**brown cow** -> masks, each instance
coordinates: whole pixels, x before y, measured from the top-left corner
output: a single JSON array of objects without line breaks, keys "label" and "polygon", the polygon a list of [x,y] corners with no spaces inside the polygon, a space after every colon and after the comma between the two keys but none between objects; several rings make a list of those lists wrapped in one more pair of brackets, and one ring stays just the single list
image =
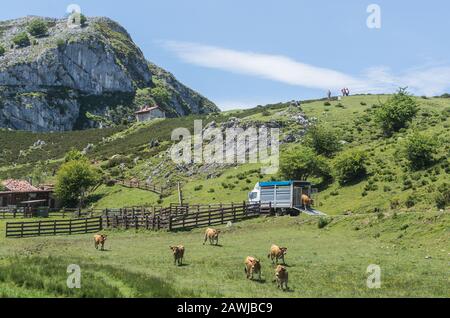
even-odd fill
[{"label": "brown cow", "polygon": [[95,247],[98,251],[98,246],[101,245],[101,249],[103,252],[104,248],[104,245],[107,238],[107,235],[101,234],[96,234],[98,235],[94,235],[94,241]]},{"label": "brown cow", "polygon": [[174,258],[174,265],[176,265],[178,263],[179,266],[182,265],[185,249],[183,245],[180,245],[176,246],[170,246],[168,247],[172,250]]},{"label": "brown cow", "polygon": [[214,243],[216,244],[214,245],[218,245],[218,241],[220,232],[220,230],[212,229],[213,228],[208,228],[205,232],[204,242],[203,244],[204,246],[208,238],[211,245]]},{"label": "brown cow", "polygon": [[278,287],[279,288],[283,290],[285,289],[288,290],[288,273],[286,267],[283,266],[279,264],[275,270],[275,276]]},{"label": "brown cow", "polygon": [[312,198],[306,194],[302,194],[301,197],[301,202],[302,206],[304,209],[311,208],[311,205],[314,203]]},{"label": "brown cow", "polygon": [[261,267],[260,260],[257,259],[251,256],[248,256],[245,261],[245,271],[247,278],[253,280],[253,275],[256,274],[258,275],[258,279],[261,280]]},{"label": "brown cow", "polygon": [[274,258],[276,262],[277,265],[280,258],[284,264],[286,264],[284,258],[285,254],[287,254],[287,248],[285,247],[280,247],[274,244],[273,244],[270,249],[269,254],[266,256],[272,260],[272,263],[274,263]]}]

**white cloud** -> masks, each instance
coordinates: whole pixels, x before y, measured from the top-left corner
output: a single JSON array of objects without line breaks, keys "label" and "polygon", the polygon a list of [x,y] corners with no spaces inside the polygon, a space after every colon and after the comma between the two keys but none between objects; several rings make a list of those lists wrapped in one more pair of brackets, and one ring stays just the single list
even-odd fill
[{"label": "white cloud", "polygon": [[395,76],[389,68],[383,66],[368,68],[362,76],[354,76],[330,69],[315,66],[303,63],[281,55],[273,55],[250,52],[246,52],[188,42],[166,41],[164,46],[176,54],[179,58],[188,63],[211,68],[268,79],[292,85],[325,90],[330,89],[336,91],[343,87],[349,87],[353,93],[388,93],[394,91],[401,86],[408,86],[410,91],[419,95],[433,95],[440,94],[450,87],[450,67],[442,66],[437,66],[426,68],[419,68],[408,70]]}]

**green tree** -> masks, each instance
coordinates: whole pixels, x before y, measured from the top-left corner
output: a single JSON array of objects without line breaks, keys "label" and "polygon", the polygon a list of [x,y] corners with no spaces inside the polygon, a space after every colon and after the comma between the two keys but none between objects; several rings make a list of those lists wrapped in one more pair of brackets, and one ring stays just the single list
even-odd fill
[{"label": "green tree", "polygon": [[419,170],[430,166],[434,161],[434,154],[436,153],[437,143],[433,138],[419,133],[415,132],[406,139],[405,146],[405,153],[410,165],[413,170]]},{"label": "green tree", "polygon": [[12,39],[13,43],[19,47],[26,47],[30,45],[31,43],[28,34],[25,32],[23,32],[18,34]]},{"label": "green tree", "polygon": [[6,51],[4,47],[0,44],[0,57],[4,55]]},{"label": "green tree", "polygon": [[327,157],[331,157],[337,152],[341,149],[341,144],[339,143],[339,139],[337,133],[333,130],[325,126],[321,126],[317,125],[310,128],[307,134],[307,144],[313,148],[317,153],[323,155]]},{"label": "green tree", "polygon": [[361,151],[352,150],[343,153],[336,158],[335,167],[335,171],[336,177],[340,184],[344,185],[360,180],[367,175],[367,170],[365,165],[366,155]]},{"label": "green tree", "polygon": [[72,207],[77,205],[78,202],[83,199],[86,193],[100,181],[100,177],[98,171],[91,166],[86,160],[73,160],[63,164],[58,171],[56,180],[55,192],[56,196],[60,199],[63,205]]},{"label": "green tree", "polygon": [[407,126],[411,120],[415,117],[418,111],[418,107],[417,103],[413,97],[409,95],[405,88],[400,88],[396,94],[391,97],[384,103],[379,108],[375,116],[376,121],[380,124],[385,134],[389,135]]},{"label": "green tree", "polygon": [[27,31],[33,36],[37,37],[41,37],[46,35],[48,31],[48,26],[47,22],[42,19],[34,19],[28,24]]},{"label": "green tree", "polygon": [[323,156],[316,154],[313,149],[303,146],[296,146],[285,151],[281,154],[280,161],[280,173],[284,178],[294,180],[307,180],[310,176],[320,177],[326,179],[330,178],[330,169],[326,160]]}]

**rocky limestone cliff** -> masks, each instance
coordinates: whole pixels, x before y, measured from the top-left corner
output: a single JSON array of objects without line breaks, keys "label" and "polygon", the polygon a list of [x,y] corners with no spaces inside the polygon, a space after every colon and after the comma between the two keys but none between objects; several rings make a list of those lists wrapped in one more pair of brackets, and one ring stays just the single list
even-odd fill
[{"label": "rocky limestone cliff", "polygon": [[46,35],[38,37],[29,36],[31,42],[29,46],[19,47],[13,44],[13,38],[18,34],[27,31],[27,25],[37,17],[28,17],[20,19],[0,22],[0,45],[7,49],[0,59],[0,127],[23,130],[42,131],[60,131],[93,127],[99,124],[88,119],[87,113],[106,118],[110,121],[117,121],[122,116],[130,116],[138,105],[133,105],[133,98],[138,88],[153,88],[155,79],[163,83],[170,94],[169,106],[173,115],[181,116],[193,113],[205,113],[218,111],[217,107],[210,101],[177,81],[172,75],[146,60],[125,29],[115,22],[107,18],[89,18],[84,26],[69,26],[66,20],[45,18],[49,28]]}]

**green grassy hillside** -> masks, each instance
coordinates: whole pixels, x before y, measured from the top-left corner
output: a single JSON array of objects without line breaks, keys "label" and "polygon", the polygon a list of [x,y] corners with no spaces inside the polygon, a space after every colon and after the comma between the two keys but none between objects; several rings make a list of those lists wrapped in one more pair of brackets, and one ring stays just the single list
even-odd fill
[{"label": "green grassy hillside", "polygon": [[[296,110],[290,103],[280,103],[246,110],[230,111],[220,114],[191,116],[109,129],[49,134],[36,134],[21,132],[0,131],[0,138],[5,143],[0,162],[0,178],[27,176],[34,172],[39,161],[45,160],[44,175],[49,181],[53,181],[53,175],[66,151],[72,148],[83,149],[89,142],[95,146],[87,155],[100,166],[104,166],[113,155],[121,154],[127,161],[127,168],[122,174],[117,167],[105,168],[104,173],[112,177],[137,178],[145,181],[150,175],[154,183],[171,186],[174,192],[163,198],[143,192],[137,195],[134,190],[124,189],[119,190],[100,188],[93,196],[92,204],[97,207],[110,207],[112,203],[120,206],[166,204],[177,201],[176,182],[182,182],[185,201],[195,203],[225,202],[246,200],[248,191],[260,180],[283,178],[279,176],[265,176],[258,174],[259,164],[220,166],[205,170],[198,164],[190,175],[182,171],[163,155],[171,145],[171,133],[175,128],[184,127],[192,131],[194,119],[202,119],[204,126],[212,121],[219,124],[235,117],[244,122],[280,122],[282,136],[298,133],[299,126],[294,125],[288,120]],[[429,211],[437,209],[435,199],[437,187],[447,181],[450,170],[450,98],[415,98],[419,106],[419,112],[407,129],[403,129],[389,137],[384,137],[382,131],[374,121],[374,112],[390,95],[363,95],[347,97],[327,104],[323,100],[304,102],[301,107],[306,116],[334,129],[343,143],[342,152],[349,150],[362,150],[368,157],[368,177],[355,184],[341,187],[336,181],[322,187],[317,202],[317,208],[329,214],[340,214],[349,210],[356,213],[377,211],[400,210]],[[401,153],[402,141],[414,131],[419,131],[439,141],[435,164],[424,170],[412,171]],[[30,147],[38,140],[43,140],[47,143],[40,150]],[[294,145],[288,143],[282,145],[281,152]],[[149,143],[159,141],[158,145],[150,148]],[[329,159],[330,165],[334,167],[334,159]]]}]

